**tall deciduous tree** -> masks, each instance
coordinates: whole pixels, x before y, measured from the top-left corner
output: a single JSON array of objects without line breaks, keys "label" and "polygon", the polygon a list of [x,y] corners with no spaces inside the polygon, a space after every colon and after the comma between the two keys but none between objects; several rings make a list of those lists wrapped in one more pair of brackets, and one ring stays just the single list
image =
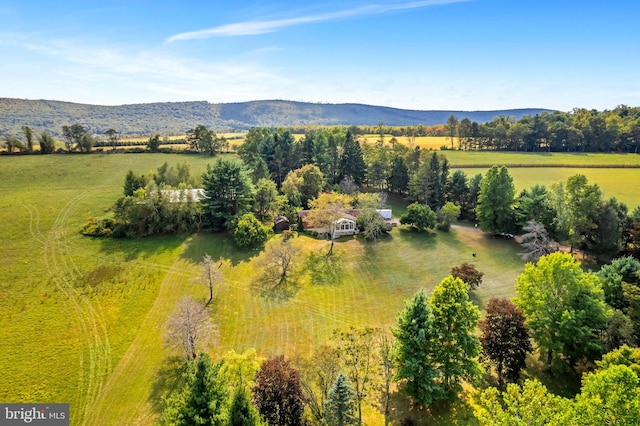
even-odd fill
[{"label": "tall deciduous tree", "polygon": [[460,216],[461,212],[461,207],[451,202],[446,202],[438,211],[438,230],[449,231],[452,222]]},{"label": "tall deciduous tree", "polygon": [[33,152],[34,146],[34,139],[33,132],[31,128],[27,126],[24,126],[23,129],[25,135],[26,143],[26,148],[28,152]]},{"label": "tall deciduous tree", "polygon": [[437,363],[443,395],[445,398],[452,399],[461,389],[461,380],[473,380],[482,372],[476,357],[480,354],[480,343],[473,333],[479,316],[478,310],[469,299],[465,283],[460,279],[449,276],[444,279],[434,290],[429,302],[433,317],[432,330],[431,334],[435,342],[438,342],[437,349],[434,353],[434,359]]},{"label": "tall deciduous tree", "polygon": [[176,308],[170,316],[167,325],[165,337],[166,346],[179,348],[182,352],[187,361],[195,359],[199,351],[206,348],[213,340],[217,333],[217,328],[211,321],[208,309],[197,302],[190,296],[184,296],[178,303]]},{"label": "tall deciduous tree", "polygon": [[512,381],[517,381],[521,371],[525,366],[526,354],[531,352],[532,348],[528,332],[524,324],[525,319],[521,310],[507,298],[491,298],[486,307],[486,316],[478,324],[482,334],[480,340],[484,353],[495,367],[497,372],[500,385],[503,385],[503,376]]},{"label": "tall deciduous tree", "polygon": [[299,372],[281,355],[264,361],[256,375],[256,385],[253,389],[255,403],[262,418],[267,421],[270,426],[297,426],[303,424],[303,415],[305,398],[302,391]]},{"label": "tall deciduous tree", "polygon": [[571,249],[577,246],[583,247],[590,232],[597,227],[598,219],[598,207],[601,201],[601,192],[597,184],[589,185],[587,178],[583,175],[576,175],[568,178],[565,188],[565,203],[567,210],[569,237],[571,244]]},{"label": "tall deciduous tree", "polygon": [[308,406],[315,420],[320,424],[324,424],[325,420],[325,408],[328,398],[330,390],[341,368],[340,362],[336,348],[328,345],[322,345],[316,349],[311,357],[300,361],[300,365],[302,376],[302,385],[306,398]]},{"label": "tall deciduous tree", "polygon": [[459,278],[461,280],[467,285],[469,290],[475,290],[482,282],[482,278],[484,275],[484,273],[477,270],[474,264],[470,264],[464,261],[461,265],[452,267],[451,271],[451,275],[455,278]]},{"label": "tall deciduous tree", "polygon": [[318,167],[312,164],[307,164],[302,167],[290,172],[282,185],[282,190],[292,204],[306,208],[310,199],[316,198],[321,191],[324,185],[324,175]]},{"label": "tall deciduous tree", "polygon": [[351,382],[355,392],[355,399],[357,410],[358,420],[358,424],[362,424],[362,402],[368,396],[373,380],[376,376],[378,364],[376,346],[376,330],[369,327],[358,329],[351,327],[345,331],[334,331],[334,337],[336,344],[337,352],[343,364],[347,376]]},{"label": "tall deciduous tree", "polygon": [[356,412],[356,394],[345,374],[339,373],[329,392],[326,408],[326,413],[325,417],[328,424],[337,426],[356,425],[360,424]]},{"label": "tall deciduous tree", "polygon": [[214,230],[219,230],[223,228],[231,229],[235,218],[250,211],[253,203],[254,189],[246,169],[239,162],[223,159],[218,159],[212,168],[210,164],[202,177],[203,188],[205,195],[201,201],[205,223],[209,227]]},{"label": "tall deciduous tree", "polygon": [[108,139],[111,145],[112,149],[115,149],[116,146],[119,138],[119,132],[112,128],[111,128],[104,132]]},{"label": "tall deciduous tree", "polygon": [[566,424],[570,421],[576,424],[584,424],[605,425],[609,424],[630,425],[637,424],[640,417],[640,382],[637,374],[630,368],[624,365],[615,365],[586,375],[583,381],[580,394],[576,396],[575,404],[571,412],[565,412],[564,420]]},{"label": "tall deciduous tree", "polygon": [[92,138],[87,129],[77,123],[70,126],[65,125],[62,127],[63,135],[65,139],[65,145],[68,151],[79,149],[82,152],[90,152],[93,145]]},{"label": "tall deciduous tree", "polygon": [[512,177],[510,176],[506,167],[502,166],[493,166],[482,179],[480,186],[480,191],[478,197],[478,205],[476,208],[476,216],[481,229],[492,234],[498,234],[512,231],[514,223],[513,210],[515,190]]},{"label": "tall deciduous tree", "polygon": [[390,410],[391,394],[393,379],[395,374],[394,359],[396,344],[395,339],[394,339],[386,333],[381,333],[378,342],[379,350],[380,370],[382,381],[379,387],[380,391],[380,406],[385,418],[385,425],[389,424],[391,411]]},{"label": "tall deciduous tree", "polygon": [[257,261],[257,265],[261,271],[256,280],[255,284],[259,289],[263,295],[280,298],[291,296],[297,290],[294,278],[294,271],[299,251],[298,245],[291,239],[277,239],[268,244],[264,252]]},{"label": "tall deciduous tree", "polygon": [[40,146],[40,152],[43,154],[49,154],[54,152],[55,148],[55,142],[52,136],[48,132],[44,132],[38,137],[38,141]]},{"label": "tall deciduous tree", "polygon": [[221,142],[214,131],[209,129],[203,125],[199,125],[187,131],[186,140],[192,150],[206,153],[212,156],[216,155],[220,150]]},{"label": "tall deciduous tree", "polygon": [[505,392],[501,395],[497,388],[490,387],[482,392],[474,411],[477,419],[482,426],[516,426],[567,424],[560,421],[562,414],[571,409],[571,401],[553,394],[547,390],[545,386],[536,380],[527,380],[522,387],[516,384],[509,384]]},{"label": "tall deciduous tree", "polygon": [[454,137],[456,136],[458,128],[459,121],[458,120],[454,115],[451,115],[447,120],[447,127],[449,134],[451,142],[451,148],[453,151],[454,147]]},{"label": "tall deciduous tree", "polygon": [[220,269],[222,265],[222,258],[218,264],[205,252],[201,265],[202,272],[199,281],[209,289],[209,298],[207,305],[213,300],[214,294],[214,288],[221,285],[223,277],[222,273]]},{"label": "tall deciduous tree", "polygon": [[397,371],[395,376],[401,383],[401,389],[416,403],[422,406],[427,406],[440,396],[440,388],[435,382],[438,375],[436,362],[434,357],[435,347],[438,343],[434,341],[432,334],[433,318],[424,292],[420,291],[410,300],[405,302],[405,306],[396,319],[396,327],[391,330],[397,341],[396,350]]},{"label": "tall deciduous tree", "polygon": [[603,347],[599,337],[599,332],[605,329],[607,324],[607,317],[603,291],[599,280],[595,274],[583,272],[576,260],[568,253],[553,253],[540,258],[537,264],[527,263],[523,273],[516,279],[516,304],[524,313],[528,329],[542,351],[546,352],[548,365],[554,360],[565,359],[572,368],[582,359],[593,359],[602,353]]},{"label": "tall deciduous tree", "polygon": [[329,253],[330,255],[333,249],[336,231],[336,221],[341,218],[347,208],[350,206],[351,198],[345,194],[331,193],[322,193],[315,199],[310,201],[309,205],[311,209],[308,214],[307,219],[315,228],[322,228],[327,229],[331,242]]}]

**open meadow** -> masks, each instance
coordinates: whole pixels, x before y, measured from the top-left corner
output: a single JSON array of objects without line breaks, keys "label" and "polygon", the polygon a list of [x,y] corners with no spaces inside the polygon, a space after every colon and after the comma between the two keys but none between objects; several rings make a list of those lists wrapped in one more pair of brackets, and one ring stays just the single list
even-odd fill
[{"label": "open meadow", "polygon": [[[0,253],[4,266],[0,271],[0,368],[3,372],[0,388],[0,401],[50,401],[71,403],[71,424],[152,424],[158,415],[160,396],[167,390],[164,378],[173,365],[162,338],[166,319],[180,298],[188,294],[205,301],[207,289],[194,283],[204,253],[223,261],[224,284],[218,289],[213,305],[213,320],[219,326],[220,336],[210,351],[215,358],[232,349],[238,353],[254,346],[260,356],[306,354],[327,340],[333,330],[351,325],[389,328],[406,300],[422,287],[429,294],[454,265],[471,261],[485,274],[482,285],[470,297],[481,307],[492,296],[514,296],[514,279],[524,266],[517,254],[519,247],[512,241],[489,237],[472,227],[455,227],[448,233],[437,232],[417,233],[400,226],[377,243],[369,243],[356,236],[336,241],[334,263],[328,265],[314,256],[327,251],[330,243],[304,236],[294,239],[300,250],[298,256],[297,291],[290,299],[276,300],[263,297],[251,285],[259,272],[254,265],[262,251],[239,250],[225,234],[202,234],[138,239],[95,239],[79,235],[80,226],[90,217],[101,217],[121,194],[125,173],[130,169],[139,174],[156,169],[165,163],[189,162],[193,176],[200,176],[212,159],[207,156],[159,154],[96,154],[92,155],[0,156]],[[602,187],[606,197],[616,196],[632,208],[640,203],[640,169],[565,168],[556,173],[550,168],[509,169],[519,190],[534,183],[549,184],[579,172]],[[470,165],[454,155],[474,153],[446,152],[452,164]],[[615,164],[627,156],[607,156],[597,160],[604,164]],[[554,154],[551,161],[560,163],[574,157]],[[512,160],[491,152],[494,164]],[[392,203],[395,217],[402,213],[402,203]],[[368,413],[369,424],[377,424],[381,417]],[[470,176],[485,169],[464,168]]]}]

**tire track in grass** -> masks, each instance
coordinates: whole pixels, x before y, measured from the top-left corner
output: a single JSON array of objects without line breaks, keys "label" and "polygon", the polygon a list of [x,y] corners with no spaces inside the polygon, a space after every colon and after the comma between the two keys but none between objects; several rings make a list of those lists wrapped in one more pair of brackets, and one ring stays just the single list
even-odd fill
[{"label": "tire track in grass", "polygon": [[[170,313],[174,308],[177,301],[184,293],[184,286],[190,278],[183,271],[184,265],[178,257],[169,268],[163,280],[154,303],[143,320],[135,337],[101,389],[85,419],[85,424],[91,425],[100,424],[106,416],[111,415],[118,418],[119,424],[127,425],[152,423],[154,415],[150,406],[148,395],[136,395],[141,383],[149,383],[153,380],[166,353],[163,348],[161,332]],[[122,405],[122,396],[123,392],[129,404],[126,406]]]},{"label": "tire track in grass", "polygon": [[81,275],[69,252],[69,248],[65,243],[64,227],[76,206],[94,193],[89,190],[73,198],[66,204],[56,218],[51,229],[47,234],[44,249],[44,257],[47,270],[58,290],[66,296],[67,302],[72,308],[80,333],[81,350],[79,354],[79,380],[75,401],[75,410],[76,414],[73,419],[73,424],[82,424],[92,402],[103,385],[111,366],[111,349],[105,322],[101,312],[98,312],[89,299],[75,288],[74,283]]},{"label": "tire track in grass", "polygon": [[45,238],[40,231],[40,218],[39,211],[36,206],[28,205],[24,204],[23,206],[29,213],[30,217],[29,226],[30,234],[33,240],[40,243],[44,243]]}]

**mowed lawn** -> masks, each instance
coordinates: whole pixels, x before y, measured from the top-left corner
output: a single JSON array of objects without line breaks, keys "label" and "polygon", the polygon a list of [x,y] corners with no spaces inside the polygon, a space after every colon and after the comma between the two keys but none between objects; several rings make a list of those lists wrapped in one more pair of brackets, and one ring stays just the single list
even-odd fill
[{"label": "mowed lawn", "polygon": [[[162,337],[167,317],[181,296],[191,294],[204,301],[208,290],[192,282],[199,274],[198,263],[205,252],[223,261],[224,284],[217,290],[212,316],[221,333],[211,352],[216,357],[231,349],[239,352],[254,346],[261,356],[307,354],[330,337],[332,330],[353,325],[389,328],[406,299],[423,287],[428,294],[448,274],[451,267],[465,261],[474,263],[485,274],[482,286],[471,295],[480,308],[492,296],[514,296],[514,280],[523,268],[515,242],[489,237],[472,227],[453,228],[450,232],[417,233],[401,226],[375,244],[354,237],[337,241],[333,264],[309,260],[310,254],[327,252],[330,243],[304,236],[294,239],[300,250],[298,257],[297,292],[290,299],[276,300],[263,297],[251,286],[260,270],[254,265],[262,251],[241,251],[224,235],[206,234],[126,240],[93,239],[81,236],[78,231],[88,217],[99,217],[120,196],[125,173],[130,169],[138,173],[153,171],[164,163],[189,162],[193,174],[199,177],[211,157],[155,154],[107,154],[0,157],[0,252],[5,266],[0,271],[0,367],[4,373],[0,385],[0,401],[71,402],[72,424],[152,424],[158,415],[160,395],[167,389],[162,380],[171,365]],[[394,204],[394,214],[398,215],[402,206]]]}]

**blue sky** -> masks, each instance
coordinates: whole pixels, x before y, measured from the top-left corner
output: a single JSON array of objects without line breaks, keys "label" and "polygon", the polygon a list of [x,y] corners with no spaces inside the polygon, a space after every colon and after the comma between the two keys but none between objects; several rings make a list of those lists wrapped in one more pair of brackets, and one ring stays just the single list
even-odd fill
[{"label": "blue sky", "polygon": [[171,101],[207,100],[212,103],[275,99],[330,103],[362,103],[412,109],[486,110],[508,108],[541,107],[568,111],[575,107],[611,109],[620,104],[640,106],[640,2],[633,0],[592,1],[588,0],[413,0],[243,1],[136,0],[120,1],[0,1],[0,97],[59,100],[107,105]]}]

